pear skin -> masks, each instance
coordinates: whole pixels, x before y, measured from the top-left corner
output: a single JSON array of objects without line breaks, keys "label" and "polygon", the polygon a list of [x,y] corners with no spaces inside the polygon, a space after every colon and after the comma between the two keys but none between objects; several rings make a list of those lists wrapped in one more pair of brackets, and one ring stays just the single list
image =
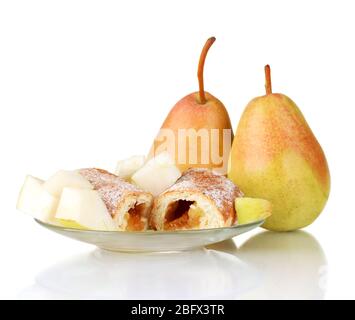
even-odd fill
[{"label": "pear skin", "polygon": [[179,169],[184,171],[192,167],[200,167],[213,169],[223,174],[227,173],[228,158],[232,142],[233,135],[230,118],[226,109],[222,102],[212,95],[204,90],[203,75],[204,64],[207,53],[216,38],[211,38],[207,40],[200,57],[198,72],[199,91],[189,94],[176,103],[167,116],[154,142],[149,154],[148,158],[153,157],[162,152],[166,151],[170,153]]},{"label": "pear skin", "polygon": [[270,202],[264,199],[253,198],[243,197],[237,197],[235,200],[235,206],[237,217],[238,224],[245,224],[253,222],[264,219],[272,215],[272,206]]},{"label": "pear skin", "polygon": [[285,95],[271,92],[270,67],[265,66],[267,94],[256,98],[249,102],[240,120],[233,143],[229,160],[228,177],[243,190],[246,196],[267,199],[273,204],[273,214],[266,221],[262,227],[270,230],[279,231],[288,231],[302,228],[312,223],[319,215],[323,209],[329,196],[330,186],[330,175],[325,155],[321,147],[298,107],[290,98]]}]

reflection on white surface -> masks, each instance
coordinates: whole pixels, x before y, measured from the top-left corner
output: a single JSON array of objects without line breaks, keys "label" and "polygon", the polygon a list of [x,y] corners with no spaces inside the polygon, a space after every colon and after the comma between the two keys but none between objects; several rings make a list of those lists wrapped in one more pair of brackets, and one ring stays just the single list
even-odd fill
[{"label": "reflection on white surface", "polygon": [[327,263],[325,255],[318,241],[309,233],[302,231],[279,233],[266,231],[260,233],[246,241],[238,251],[238,256],[241,260],[258,269],[261,274],[262,283],[248,293],[244,298],[257,299],[320,299],[324,298],[326,288],[327,272]]},{"label": "reflection on white surface", "polygon": [[113,253],[97,249],[92,252],[59,263],[40,273],[36,278],[36,284],[22,291],[19,298],[30,299],[55,299],[60,298],[81,299],[213,299],[320,299],[324,297],[326,282],[326,258],[320,245],[313,236],[303,231],[282,233],[264,231],[250,238],[238,250],[232,240],[210,246],[206,249],[176,253],[153,253],[147,254]]},{"label": "reflection on white surface", "polygon": [[255,286],[258,282],[257,275],[250,267],[231,254],[206,249],[186,252],[161,254],[157,253],[145,254],[113,253],[97,249],[93,252],[75,258],[56,265],[39,274],[36,279],[36,284],[25,290],[21,293],[20,298],[50,298],[117,299],[192,299],[225,298],[236,297]]}]

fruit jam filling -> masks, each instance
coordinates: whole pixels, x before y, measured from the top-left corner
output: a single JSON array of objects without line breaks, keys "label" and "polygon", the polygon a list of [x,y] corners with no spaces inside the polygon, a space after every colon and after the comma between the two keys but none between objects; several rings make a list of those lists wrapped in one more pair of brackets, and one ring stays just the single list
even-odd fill
[{"label": "fruit jam filling", "polygon": [[187,228],[191,228],[195,227],[199,225],[199,216],[193,214],[196,209],[196,203],[192,201],[179,200],[169,205],[166,215],[165,219],[164,228],[166,230],[171,230]]},{"label": "fruit jam filling", "polygon": [[146,209],[146,205],[144,204],[138,204],[134,205],[130,210],[129,208],[128,214],[127,227],[126,231],[140,231],[144,230],[144,223],[142,219],[143,214]]}]

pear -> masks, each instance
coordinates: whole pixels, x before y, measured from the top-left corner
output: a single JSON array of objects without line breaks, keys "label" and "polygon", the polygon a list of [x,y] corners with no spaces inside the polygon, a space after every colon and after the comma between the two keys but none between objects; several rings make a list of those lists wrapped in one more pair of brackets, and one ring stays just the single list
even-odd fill
[{"label": "pear", "polygon": [[44,182],[43,187],[49,193],[56,197],[60,197],[64,187],[68,187],[84,189],[93,189],[93,187],[88,180],[83,177],[79,172],[75,171],[63,170],[59,170],[46,181]]},{"label": "pear", "polygon": [[266,95],[251,100],[242,114],[234,139],[230,156],[228,172],[228,177],[241,188],[246,196],[267,199],[273,204],[273,213],[262,226],[267,229],[277,231],[288,231],[302,228],[312,223],[319,215],[323,209],[329,196],[330,186],[330,175],[326,159],[323,151],[301,112],[294,102],[284,94],[272,93],[270,68],[267,64],[265,68],[266,82]]},{"label": "pear", "polygon": [[59,199],[51,194],[43,187],[44,181],[35,177],[28,175],[25,180],[20,192],[17,203],[17,209],[27,214],[31,215],[35,218],[41,221],[55,224],[55,218],[54,218],[58,203]]},{"label": "pear", "polygon": [[272,211],[272,206],[270,202],[266,200],[262,199],[243,197],[239,197],[235,199],[235,209],[237,214],[237,218],[238,224],[245,224],[260,220],[265,219],[271,215]]},{"label": "pear", "polygon": [[118,161],[115,172],[116,175],[120,177],[129,181],[134,173],[144,165],[145,161],[145,156],[136,155],[129,158]]},{"label": "pear", "polygon": [[112,218],[99,194],[96,190],[78,188],[64,187],[62,191],[55,217],[63,226],[72,228],[96,230],[113,231],[117,229]]},{"label": "pear", "polygon": [[154,142],[149,154],[149,159],[164,151],[169,152],[180,170],[182,172],[191,167],[201,167],[213,169],[222,174],[226,174],[229,154],[233,136],[230,119],[227,111],[222,102],[211,94],[204,91],[204,86],[203,73],[206,56],[209,49],[216,39],[211,36],[207,41],[201,53],[198,68],[199,91],[189,94],[176,103],[167,116]]},{"label": "pear", "polygon": [[145,165],[135,172],[131,178],[132,182],[144,190],[149,192],[156,196],[164,191],[176,182],[176,181],[181,175],[181,173],[177,167],[175,166],[174,161],[169,153],[165,152],[162,152],[154,158],[150,159]]}]

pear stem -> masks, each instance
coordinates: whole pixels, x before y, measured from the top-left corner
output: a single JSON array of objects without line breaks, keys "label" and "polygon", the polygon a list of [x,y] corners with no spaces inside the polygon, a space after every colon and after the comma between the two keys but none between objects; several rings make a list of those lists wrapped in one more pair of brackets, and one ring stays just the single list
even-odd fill
[{"label": "pear stem", "polygon": [[271,75],[271,70],[269,65],[267,65],[264,67],[265,73],[265,85],[266,93],[267,95],[272,94],[272,90]]},{"label": "pear stem", "polygon": [[206,98],[204,88],[204,83],[203,74],[205,61],[208,51],[216,39],[215,37],[210,37],[206,42],[202,50],[199,61],[198,70],[197,77],[198,75],[199,89],[199,95],[201,105],[206,103]]}]

